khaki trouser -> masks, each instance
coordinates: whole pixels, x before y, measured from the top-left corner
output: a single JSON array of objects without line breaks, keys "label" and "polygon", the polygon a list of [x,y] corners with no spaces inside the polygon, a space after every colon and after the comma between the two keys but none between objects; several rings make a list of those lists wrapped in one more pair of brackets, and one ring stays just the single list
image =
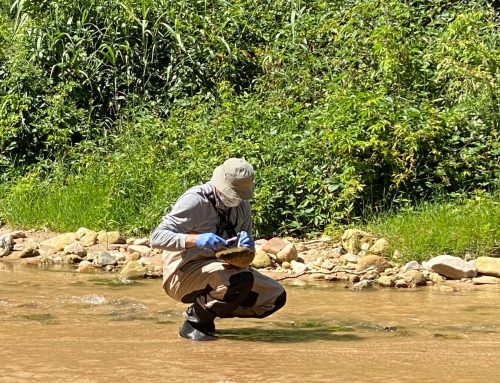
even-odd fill
[{"label": "khaki trouser", "polygon": [[[164,279],[163,288],[171,298],[186,303],[198,302],[205,308],[212,311],[221,317],[257,317],[262,318],[271,314],[283,306],[286,300],[286,294],[284,288],[277,282],[251,268],[245,269],[240,269],[215,259],[202,259],[187,262]],[[243,281],[251,284],[250,292],[241,285]],[[169,259],[165,259],[165,270],[169,269]],[[245,296],[238,296],[238,291],[245,291]]]}]

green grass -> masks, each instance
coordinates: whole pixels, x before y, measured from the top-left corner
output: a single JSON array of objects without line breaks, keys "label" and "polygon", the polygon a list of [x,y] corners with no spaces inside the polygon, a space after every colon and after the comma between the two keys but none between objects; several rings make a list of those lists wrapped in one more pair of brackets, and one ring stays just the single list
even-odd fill
[{"label": "green grass", "polygon": [[465,200],[429,203],[423,205],[415,209],[409,209],[394,215],[387,215],[376,218],[367,224],[365,229],[388,239],[392,247],[402,252],[404,260],[414,260],[423,261],[440,254],[449,254],[467,258],[481,256],[500,256],[500,192],[492,196],[484,195]]}]

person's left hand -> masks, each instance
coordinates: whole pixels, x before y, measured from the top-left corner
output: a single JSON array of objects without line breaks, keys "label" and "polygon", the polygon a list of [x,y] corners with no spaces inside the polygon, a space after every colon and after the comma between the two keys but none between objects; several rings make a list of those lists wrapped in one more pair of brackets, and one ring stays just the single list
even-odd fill
[{"label": "person's left hand", "polygon": [[245,247],[249,248],[254,251],[255,249],[255,244],[253,239],[246,231],[242,231],[237,234],[238,238],[238,246]]}]

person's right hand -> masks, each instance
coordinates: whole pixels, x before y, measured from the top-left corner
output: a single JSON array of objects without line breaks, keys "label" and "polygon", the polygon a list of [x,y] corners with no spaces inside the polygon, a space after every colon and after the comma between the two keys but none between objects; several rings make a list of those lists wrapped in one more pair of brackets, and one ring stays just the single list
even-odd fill
[{"label": "person's right hand", "polygon": [[204,249],[217,251],[227,247],[226,241],[221,237],[213,233],[204,233],[197,236],[195,241],[195,245]]}]

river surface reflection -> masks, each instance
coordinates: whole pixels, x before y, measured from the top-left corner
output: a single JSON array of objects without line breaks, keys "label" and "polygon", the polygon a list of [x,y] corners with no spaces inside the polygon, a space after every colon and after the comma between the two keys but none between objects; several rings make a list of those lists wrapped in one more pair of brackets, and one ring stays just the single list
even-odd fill
[{"label": "river surface reflection", "polygon": [[160,280],[146,280],[128,285],[116,283],[112,275],[46,271],[11,266],[0,262],[0,382],[202,382],[207,383],[278,382],[495,382],[500,380],[500,286],[480,289],[457,284],[452,292],[433,287],[404,290],[386,289],[353,292],[340,284],[307,284],[292,280],[287,281],[288,301],[286,307],[265,320],[245,319],[225,319],[217,322],[220,341],[197,343],[178,338],[177,333],[186,306],[172,301],[162,292]]}]

